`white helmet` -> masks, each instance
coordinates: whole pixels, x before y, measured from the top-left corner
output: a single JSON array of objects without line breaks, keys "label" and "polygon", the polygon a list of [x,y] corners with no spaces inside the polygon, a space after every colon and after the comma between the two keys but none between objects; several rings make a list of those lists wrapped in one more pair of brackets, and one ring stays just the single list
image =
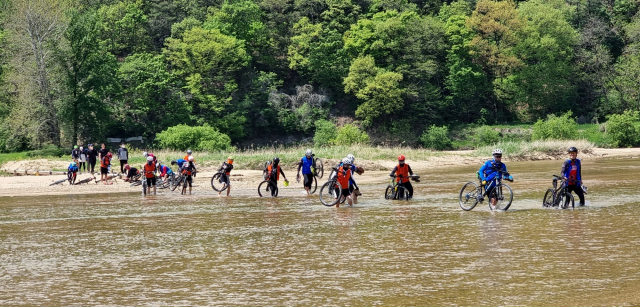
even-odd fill
[{"label": "white helmet", "polygon": [[311,149],[307,149],[305,153],[305,156],[309,157],[313,156],[311,155],[313,154]]},{"label": "white helmet", "polygon": [[156,164],[156,168],[160,168],[161,164],[159,162]]},{"label": "white helmet", "polygon": [[502,155],[503,153],[502,149],[494,149],[492,153],[494,155]]},{"label": "white helmet", "polygon": [[188,162],[184,162],[182,166],[184,168],[189,166],[189,163]]},{"label": "white helmet", "polygon": [[352,154],[348,154],[347,157],[351,162],[350,164],[354,164],[353,163],[355,160],[355,156]]},{"label": "white helmet", "polygon": [[148,157],[149,153],[148,155],[148,152],[144,152],[143,155],[144,157]]},{"label": "white helmet", "polygon": [[193,162],[194,161],[194,157],[193,156],[189,156],[188,159],[189,162]]},{"label": "white helmet", "polygon": [[147,157],[147,161],[153,161],[153,157],[149,156]]},{"label": "white helmet", "polygon": [[351,163],[350,159],[348,158],[343,158],[342,160],[342,164],[345,164],[350,165]]}]

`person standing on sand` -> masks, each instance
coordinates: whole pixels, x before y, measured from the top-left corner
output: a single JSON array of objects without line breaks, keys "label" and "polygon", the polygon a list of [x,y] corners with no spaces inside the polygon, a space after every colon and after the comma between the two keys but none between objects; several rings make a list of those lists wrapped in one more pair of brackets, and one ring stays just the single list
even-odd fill
[{"label": "person standing on sand", "polygon": [[110,152],[108,148],[107,150],[105,143],[102,143],[101,145],[101,149],[99,151],[99,159],[101,160]]},{"label": "person standing on sand", "polygon": [[72,160],[77,164],[80,157],[80,155],[81,151],[79,149],[77,145],[74,145],[73,149],[71,153]]},{"label": "person standing on sand", "polygon": [[88,147],[87,155],[88,165],[87,169],[88,168],[91,174],[95,174],[95,167],[99,153],[95,150],[93,144],[89,144]]},{"label": "person standing on sand", "polygon": [[109,176],[108,171],[109,173],[109,167],[111,164],[111,160],[112,154],[108,152],[101,158],[100,170],[101,172],[101,182],[102,180],[104,184],[113,184],[110,182],[108,182]]},{"label": "person standing on sand", "polygon": [[86,171],[86,160],[87,162],[86,150],[81,146],[79,147],[80,152],[79,163],[79,171],[82,172],[84,167],[84,171]]},{"label": "person standing on sand", "polygon": [[120,148],[118,148],[118,159],[120,160],[121,174],[124,174],[125,170],[124,171],[124,166],[128,164],[128,151],[126,147],[124,142],[122,142]]}]

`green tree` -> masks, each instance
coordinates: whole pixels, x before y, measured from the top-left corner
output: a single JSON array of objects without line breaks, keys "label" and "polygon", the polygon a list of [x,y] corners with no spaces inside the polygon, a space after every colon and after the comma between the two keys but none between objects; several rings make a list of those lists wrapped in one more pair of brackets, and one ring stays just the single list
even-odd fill
[{"label": "green tree", "polygon": [[91,11],[84,13],[72,10],[69,24],[64,34],[69,46],[62,46],[57,51],[57,58],[64,72],[64,82],[66,95],[62,99],[62,104],[60,108],[60,116],[69,133],[72,137],[70,141],[74,144],[82,139],[103,139],[106,135],[105,127],[109,124],[111,110],[110,103],[119,92],[119,85],[116,78],[117,61],[114,56],[106,51],[100,44],[98,38],[98,18],[95,12]]},{"label": "green tree", "polygon": [[219,29],[223,34],[235,37],[244,41],[250,52],[261,50],[268,44],[265,25],[262,20],[264,17],[264,13],[254,1],[246,0],[230,2],[226,0],[219,9],[213,9],[212,13],[203,25],[204,29]]},{"label": "green tree", "polygon": [[233,111],[231,105],[238,88],[236,79],[239,72],[248,64],[250,57],[245,50],[243,42],[233,37],[222,34],[218,29],[205,30],[199,27],[195,27],[185,31],[182,39],[172,38],[167,39],[164,54],[176,77],[184,82],[181,86],[187,96],[187,101],[192,109],[191,114],[191,120],[199,125],[208,123],[226,133],[233,138],[243,136],[245,119]]},{"label": "green tree", "polygon": [[143,10],[143,0],[127,0],[117,2],[111,5],[104,5],[99,8],[98,13],[100,20],[99,31],[100,29],[100,39],[110,53],[120,57],[123,57],[134,52],[140,52],[149,50],[150,38],[146,29],[148,19]]}]

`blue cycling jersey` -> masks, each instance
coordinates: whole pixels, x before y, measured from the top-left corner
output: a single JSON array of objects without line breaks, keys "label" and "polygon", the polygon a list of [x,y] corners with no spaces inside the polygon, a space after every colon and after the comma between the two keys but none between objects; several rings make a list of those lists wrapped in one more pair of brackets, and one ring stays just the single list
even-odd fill
[{"label": "blue cycling jersey", "polygon": [[498,173],[496,171],[501,170],[505,172],[507,171],[506,165],[501,162],[497,162],[495,159],[487,161],[479,170],[480,179],[483,180],[489,181],[493,180]]},{"label": "blue cycling jersey", "polygon": [[312,173],[311,168],[311,167],[313,163],[313,159],[311,158],[307,158],[306,156],[301,159],[302,171],[302,173],[303,175]]}]

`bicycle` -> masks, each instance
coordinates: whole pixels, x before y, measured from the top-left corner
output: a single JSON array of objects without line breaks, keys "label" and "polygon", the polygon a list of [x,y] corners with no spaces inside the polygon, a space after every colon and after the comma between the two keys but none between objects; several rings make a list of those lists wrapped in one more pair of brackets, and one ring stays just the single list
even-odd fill
[{"label": "bicycle", "polygon": [[[399,200],[397,199],[408,201],[409,199],[409,193],[407,189],[403,186],[399,186],[399,181],[395,180],[398,177],[394,175],[392,177],[390,185],[388,185],[385,191],[385,199],[392,200]],[[409,178],[415,181],[419,180],[420,176],[416,175],[410,175]]]},{"label": "bicycle", "polygon": [[176,176],[170,184],[170,187],[171,191],[175,191],[176,188],[181,184],[183,180],[186,180],[186,177],[181,173],[179,173],[178,176]]},{"label": "bicycle", "polygon": [[[343,203],[346,199],[346,197],[342,197],[342,188],[337,181],[337,176],[330,176],[328,181],[322,186],[319,193],[319,197],[322,204],[329,207],[336,205],[338,202]],[[337,174],[338,169],[335,167],[333,167],[332,174],[334,173]]]},{"label": "bicycle", "polygon": [[319,158],[313,157],[312,170],[313,175],[314,173],[314,177],[319,177],[317,178],[322,179],[323,178],[324,170],[323,162],[321,158]]},{"label": "bicycle", "polygon": [[225,190],[229,187],[230,183],[230,181],[229,176],[222,170],[220,170],[212,176],[211,181],[211,185],[214,191],[221,192]]},{"label": "bicycle", "polygon": [[[513,198],[513,193],[511,187],[506,184],[502,183],[502,179],[513,182],[513,180],[509,173],[498,169],[496,176],[491,181],[487,183],[485,187],[495,183],[494,188],[491,189],[489,195],[489,208],[492,210],[497,210],[506,211],[511,205]],[[478,203],[483,201],[486,194],[482,192],[483,186],[482,184],[479,185],[474,182],[467,182],[460,191],[459,200],[459,204],[462,209],[466,211],[472,210]],[[491,199],[496,199],[496,203],[495,207],[491,205]]]},{"label": "bicycle", "polygon": [[[568,190],[567,179],[553,174],[552,184],[553,188],[549,188],[546,192],[543,199],[543,207],[558,207],[562,209],[566,209],[570,207],[573,209],[575,205],[574,199],[572,194]],[[560,184],[558,187],[558,180],[560,180]]]},{"label": "bicycle", "polygon": [[269,177],[269,179],[263,181],[259,184],[258,188],[258,192],[260,197],[263,197],[267,195],[271,195],[271,197],[277,197],[278,193],[278,188],[276,182],[272,181]]}]

